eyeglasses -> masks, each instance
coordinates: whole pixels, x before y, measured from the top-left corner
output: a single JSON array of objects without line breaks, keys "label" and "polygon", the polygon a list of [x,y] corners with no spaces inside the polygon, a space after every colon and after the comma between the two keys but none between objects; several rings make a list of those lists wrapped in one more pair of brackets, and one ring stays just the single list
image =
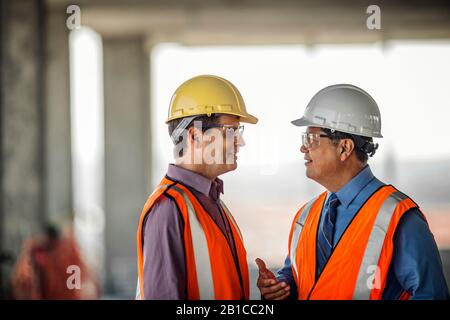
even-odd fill
[{"label": "eyeglasses", "polygon": [[239,137],[242,137],[244,132],[244,125],[241,125],[237,127],[232,125],[220,124],[210,124],[202,127],[205,128],[220,128],[225,129],[227,135],[229,134],[233,134],[233,136],[236,132],[237,130],[237,135],[238,133]]},{"label": "eyeglasses", "polygon": [[320,146],[320,138],[323,137],[330,138],[330,136],[325,134],[317,133],[313,133],[303,132],[301,136],[302,138],[302,143],[305,148],[310,149],[314,149]]}]

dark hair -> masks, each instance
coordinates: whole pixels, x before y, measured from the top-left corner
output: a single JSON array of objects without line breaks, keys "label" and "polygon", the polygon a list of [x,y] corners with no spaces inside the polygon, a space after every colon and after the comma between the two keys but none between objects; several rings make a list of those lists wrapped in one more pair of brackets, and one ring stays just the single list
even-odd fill
[{"label": "dark hair", "polygon": [[[208,129],[208,125],[214,124],[218,123],[220,114],[214,114],[211,116],[199,116],[193,119],[189,125],[187,126],[185,130],[187,130],[194,125],[194,122],[199,121],[203,122],[202,123],[202,132],[204,132]],[[182,144],[180,150],[180,154],[175,154],[176,159],[177,157],[182,157],[186,146],[186,141],[183,141],[183,135],[181,135],[174,141],[174,145]],[[183,118],[179,118],[171,121],[168,124],[168,132],[171,137],[174,131],[182,120],[183,120]]]},{"label": "dark hair", "polygon": [[354,142],[355,146],[355,153],[357,157],[360,162],[364,163],[368,161],[369,156],[372,157],[375,153],[379,145],[373,142],[373,138],[357,135],[342,132],[325,128],[321,128],[323,132],[327,134],[330,138],[333,144],[337,144],[340,140],[345,139],[350,139]]},{"label": "dark hair", "polygon": [[60,231],[57,226],[50,223],[48,223],[44,225],[44,232],[47,238],[54,240],[60,237]]}]

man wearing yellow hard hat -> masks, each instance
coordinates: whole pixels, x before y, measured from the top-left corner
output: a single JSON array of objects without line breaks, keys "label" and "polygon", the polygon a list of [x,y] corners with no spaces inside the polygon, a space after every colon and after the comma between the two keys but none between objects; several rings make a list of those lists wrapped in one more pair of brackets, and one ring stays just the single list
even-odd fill
[{"label": "man wearing yellow hard hat", "polygon": [[249,280],[246,254],[239,228],[230,212],[220,198],[223,188],[223,182],[217,177],[237,168],[237,153],[240,147],[245,145],[242,135],[243,129],[241,122],[256,124],[258,119],[247,112],[243,99],[237,88],[228,80],[212,75],[203,75],[189,79],[177,88],[171,99],[167,122],[170,136],[174,144],[175,164],[170,164],[166,175],[152,193],[143,208],[137,232],[138,276],[137,299],[249,299]]}]

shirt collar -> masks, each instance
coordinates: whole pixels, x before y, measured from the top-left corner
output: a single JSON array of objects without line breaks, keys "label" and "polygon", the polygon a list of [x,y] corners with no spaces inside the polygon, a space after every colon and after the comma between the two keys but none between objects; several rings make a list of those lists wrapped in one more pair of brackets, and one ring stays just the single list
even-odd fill
[{"label": "shirt collar", "polygon": [[350,205],[355,198],[361,191],[370,181],[374,179],[374,176],[368,164],[362,170],[345,185],[338,191],[336,193],[337,196],[342,205],[346,208]]},{"label": "shirt collar", "polygon": [[218,178],[212,181],[209,179],[196,172],[177,166],[173,164],[169,164],[167,174],[169,177],[181,182],[186,185],[193,188],[199,192],[207,196],[213,195],[218,198],[220,193],[224,194],[223,193],[223,181]]}]

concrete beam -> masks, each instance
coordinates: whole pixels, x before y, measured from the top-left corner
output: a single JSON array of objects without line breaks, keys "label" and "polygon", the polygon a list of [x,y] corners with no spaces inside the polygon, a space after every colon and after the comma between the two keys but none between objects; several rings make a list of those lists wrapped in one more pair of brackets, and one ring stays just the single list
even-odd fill
[{"label": "concrete beam", "polygon": [[82,4],[82,23],[90,26],[105,36],[135,36],[144,34],[152,38],[154,42],[164,41],[182,43],[188,45],[276,44],[306,44],[372,42],[402,39],[450,38],[450,12],[448,3],[439,3],[435,6],[429,6],[418,3],[408,3],[390,2],[380,4],[382,26],[382,30],[369,30],[365,25],[369,15],[365,12],[371,1],[348,1],[339,3],[327,1],[282,1],[276,2],[238,1],[192,2],[173,4],[166,4],[156,1],[116,2],[105,4],[99,1]]}]

